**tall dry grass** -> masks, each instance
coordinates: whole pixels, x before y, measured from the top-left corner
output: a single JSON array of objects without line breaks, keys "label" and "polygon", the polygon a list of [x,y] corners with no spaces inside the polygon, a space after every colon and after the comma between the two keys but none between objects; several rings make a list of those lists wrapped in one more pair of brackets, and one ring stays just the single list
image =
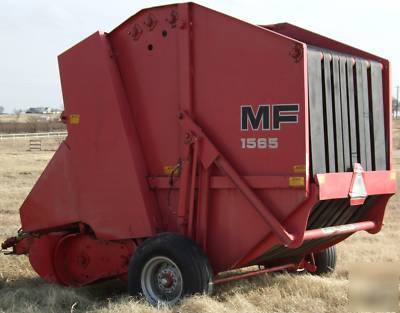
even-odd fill
[{"label": "tall dry grass", "polygon": [[[383,230],[378,235],[370,235],[364,232],[356,234],[346,241],[338,245],[338,264],[337,271],[329,277],[318,277],[307,275],[291,275],[287,274],[265,275],[217,287],[213,296],[198,296],[187,298],[178,306],[170,308],[154,308],[141,301],[128,297],[125,292],[125,286],[119,281],[110,281],[82,288],[67,288],[45,283],[32,271],[26,256],[10,256],[0,255],[0,312],[106,312],[206,312],[247,313],[252,312],[319,313],[330,312],[334,313],[347,311],[348,268],[353,262],[399,262],[400,258],[399,244],[400,240],[400,198],[396,196],[389,202]],[[27,152],[27,143],[22,141],[14,144],[0,142],[0,241],[11,235],[15,234],[19,226],[18,208],[52,155],[53,151]],[[400,128],[396,122],[396,135]]]}]

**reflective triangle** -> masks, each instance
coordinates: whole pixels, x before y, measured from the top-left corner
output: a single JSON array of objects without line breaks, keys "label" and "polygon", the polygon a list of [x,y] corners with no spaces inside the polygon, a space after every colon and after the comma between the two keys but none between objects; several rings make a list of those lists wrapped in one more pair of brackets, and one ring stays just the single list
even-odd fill
[{"label": "reflective triangle", "polygon": [[360,163],[355,163],[354,166],[354,173],[353,173],[351,185],[349,194],[350,200],[350,205],[362,205],[368,195],[366,190],[364,181],[363,177],[363,173],[364,171]]}]

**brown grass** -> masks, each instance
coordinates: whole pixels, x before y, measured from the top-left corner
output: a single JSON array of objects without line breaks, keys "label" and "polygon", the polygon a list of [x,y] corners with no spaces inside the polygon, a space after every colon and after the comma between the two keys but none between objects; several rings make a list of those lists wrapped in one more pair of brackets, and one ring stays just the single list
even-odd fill
[{"label": "brown grass", "polygon": [[[308,275],[264,275],[222,286],[216,289],[213,297],[197,296],[186,299],[181,305],[170,308],[157,309],[127,296],[125,292],[125,287],[120,281],[111,281],[77,289],[62,287],[45,283],[32,271],[26,256],[10,256],[0,255],[0,312],[171,312],[247,312],[305,312],[309,313],[338,312],[346,312],[347,303],[348,273],[349,266],[355,262],[400,262],[400,250],[397,245],[400,241],[400,220],[399,197],[395,195],[390,202],[385,219],[385,226],[378,235],[370,235],[364,232],[356,234],[346,241],[338,245],[338,265],[336,273],[328,277],[316,277]],[[27,152],[27,142],[21,141],[12,144],[3,140],[0,144],[0,241],[16,233],[19,226],[18,208],[52,155],[53,151]],[[400,124],[395,122],[396,141],[400,128]],[[49,147],[58,143],[47,142]]]}]

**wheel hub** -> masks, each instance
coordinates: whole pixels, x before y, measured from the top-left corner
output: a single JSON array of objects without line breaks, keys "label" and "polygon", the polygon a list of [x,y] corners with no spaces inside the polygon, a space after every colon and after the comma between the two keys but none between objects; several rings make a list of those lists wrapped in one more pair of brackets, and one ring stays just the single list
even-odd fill
[{"label": "wheel hub", "polygon": [[160,289],[166,292],[172,292],[174,291],[177,285],[177,275],[174,270],[173,268],[166,268],[168,269],[161,270],[157,276],[158,280],[158,285]]},{"label": "wheel hub", "polygon": [[150,298],[154,304],[161,302],[169,304],[176,303],[180,298],[183,292],[183,282],[182,275],[178,267],[170,258],[159,256],[151,259],[147,262],[143,269],[141,277],[141,282],[142,290],[148,299]]}]

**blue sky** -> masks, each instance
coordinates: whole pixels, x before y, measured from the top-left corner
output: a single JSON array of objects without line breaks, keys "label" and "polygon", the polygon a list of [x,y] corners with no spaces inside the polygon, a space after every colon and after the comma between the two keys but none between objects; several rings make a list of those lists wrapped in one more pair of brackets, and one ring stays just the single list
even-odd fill
[{"label": "blue sky", "polygon": [[[170,3],[166,1],[100,0],[0,0],[0,106],[5,107],[8,112],[33,106],[43,106],[62,107],[62,97],[57,62],[57,55],[97,30],[109,31],[142,8],[157,5]],[[375,0],[353,1],[336,0],[329,2],[317,0],[290,1],[276,0],[221,0],[219,1],[197,1],[198,3],[254,24],[268,24],[282,22],[289,22],[389,59],[392,63],[392,81],[394,96],[395,92],[394,86],[400,85],[400,0]]]}]

